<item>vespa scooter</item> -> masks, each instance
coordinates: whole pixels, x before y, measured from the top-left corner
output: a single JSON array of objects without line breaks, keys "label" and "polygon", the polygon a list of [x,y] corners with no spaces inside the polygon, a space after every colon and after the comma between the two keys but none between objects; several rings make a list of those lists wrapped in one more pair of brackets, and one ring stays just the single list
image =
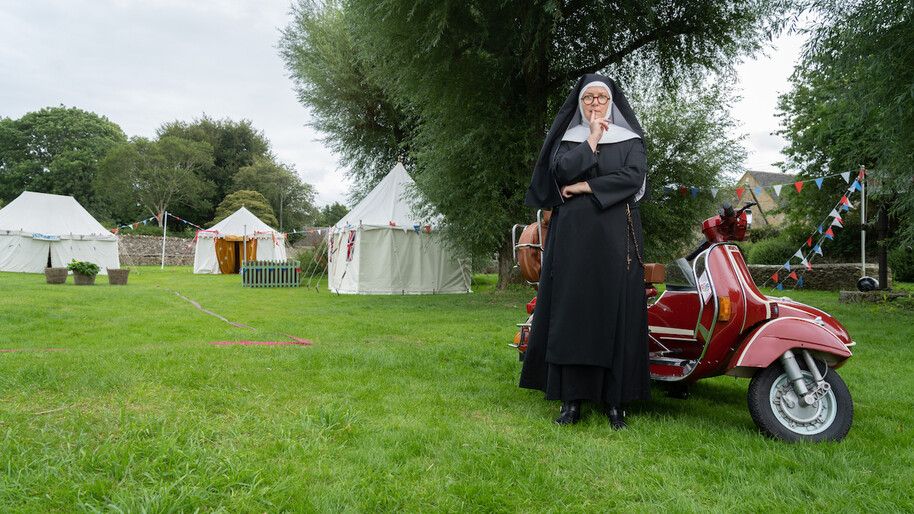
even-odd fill
[{"label": "vespa scooter", "polygon": [[[853,418],[853,405],[849,389],[836,371],[851,357],[854,343],[843,326],[826,312],[783,297],[769,297],[760,292],[750,274],[741,250],[734,242],[748,240],[753,202],[736,211],[729,202],[724,202],[718,214],[701,223],[705,241],[689,255],[668,265],[645,264],[645,281],[648,312],[651,378],[661,384],[670,396],[688,398],[692,384],[700,379],[723,375],[749,378],[748,405],[751,417],[759,429],[770,437],[787,441],[840,441],[849,432]],[[535,285],[539,278],[539,265],[549,218],[538,212],[538,222],[525,227],[519,239],[515,238],[519,224],[512,232],[515,244],[515,256],[527,280]],[[529,317],[520,327],[513,344],[523,356],[533,320],[536,298],[527,305]],[[658,296],[658,284],[665,284],[663,293]]]}]

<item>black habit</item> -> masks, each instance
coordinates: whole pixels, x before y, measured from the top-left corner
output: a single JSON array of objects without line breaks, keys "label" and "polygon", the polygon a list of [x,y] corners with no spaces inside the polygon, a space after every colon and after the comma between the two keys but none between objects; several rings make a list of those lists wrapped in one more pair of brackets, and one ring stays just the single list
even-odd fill
[{"label": "black habit", "polygon": [[[548,400],[585,400],[617,406],[630,401],[650,398],[646,302],[642,262],[644,246],[636,198],[646,190],[646,154],[640,126],[624,96],[611,80],[597,74],[581,78],[562,108],[544,144],[527,197],[527,205],[553,208],[545,243],[537,300],[520,382],[521,387],[544,391]],[[598,146],[596,154],[586,142],[561,141],[565,130],[574,119],[581,87],[595,80],[604,81],[610,89],[617,113],[612,122],[627,126],[640,137]],[[594,194],[576,194],[563,202],[558,187],[587,180]]]}]

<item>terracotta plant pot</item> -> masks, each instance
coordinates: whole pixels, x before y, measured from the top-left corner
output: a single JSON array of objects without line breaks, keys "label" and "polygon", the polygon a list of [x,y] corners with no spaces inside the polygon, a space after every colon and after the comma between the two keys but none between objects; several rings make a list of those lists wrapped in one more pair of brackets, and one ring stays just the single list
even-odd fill
[{"label": "terracotta plant pot", "polygon": [[49,284],[62,284],[66,283],[68,272],[67,268],[63,267],[49,267],[45,269],[46,281]]},{"label": "terracotta plant pot", "polygon": [[110,285],[126,285],[128,280],[130,270],[129,268],[123,269],[117,269],[107,268],[108,280]]},{"label": "terracotta plant pot", "polygon": [[73,273],[75,285],[94,285],[95,279],[95,275],[86,275],[76,272]]}]

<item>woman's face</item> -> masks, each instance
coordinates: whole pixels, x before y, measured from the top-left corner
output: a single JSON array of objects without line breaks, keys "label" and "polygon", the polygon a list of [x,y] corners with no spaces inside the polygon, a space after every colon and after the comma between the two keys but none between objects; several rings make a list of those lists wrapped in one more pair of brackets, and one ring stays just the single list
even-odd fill
[{"label": "woman's face", "polygon": [[[581,107],[585,117],[585,119],[590,120],[593,112],[596,112],[596,118],[605,118],[607,114],[610,105],[609,101],[602,105],[600,103],[597,99],[602,96],[608,98],[609,96],[607,89],[597,86],[592,86],[587,88],[582,96]],[[588,105],[583,99],[589,95],[594,96],[594,101]]]}]

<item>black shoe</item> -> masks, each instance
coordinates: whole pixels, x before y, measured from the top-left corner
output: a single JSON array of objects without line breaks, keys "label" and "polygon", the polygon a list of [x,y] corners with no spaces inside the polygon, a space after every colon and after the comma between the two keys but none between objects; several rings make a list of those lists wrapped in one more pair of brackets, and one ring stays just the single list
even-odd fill
[{"label": "black shoe", "polygon": [[580,421],[581,415],[581,401],[575,401],[563,402],[560,417],[555,420],[555,424],[564,425],[574,424]]},{"label": "black shoe", "polygon": [[628,428],[628,426],[625,420],[625,411],[619,407],[606,405],[604,411],[610,422],[613,429],[620,430]]}]

